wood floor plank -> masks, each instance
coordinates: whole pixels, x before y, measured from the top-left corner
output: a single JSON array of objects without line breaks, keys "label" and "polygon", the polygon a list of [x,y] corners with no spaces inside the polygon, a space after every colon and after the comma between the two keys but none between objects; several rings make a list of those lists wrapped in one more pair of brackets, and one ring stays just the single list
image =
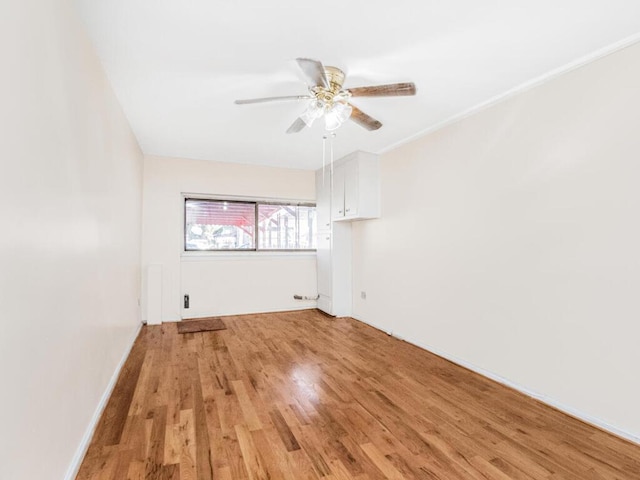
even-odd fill
[{"label": "wood floor plank", "polygon": [[[180,451],[180,459],[179,468],[181,480],[196,480],[197,476],[196,465],[196,441],[194,417],[193,410],[189,409],[180,411],[179,437]],[[207,473],[206,470],[202,474]]]},{"label": "wood floor plank", "polygon": [[153,421],[149,449],[146,460],[145,467],[145,478],[161,478],[163,468],[166,464],[164,458],[164,447],[167,419],[166,413],[167,411],[166,407],[159,407],[148,413]]},{"label": "wood floor plank", "polygon": [[287,424],[284,418],[278,408],[274,408],[270,413],[271,418],[276,429],[287,451],[289,452],[301,449],[296,438]]},{"label": "wood floor plank", "polygon": [[312,310],[281,313],[223,317],[227,330],[179,334],[175,323],[144,327],[131,352],[100,421],[76,479],[81,480],[373,480],[398,479],[451,480],[640,480],[640,447],[584,423],[561,412],[434,355],[349,318],[331,318]]},{"label": "wood floor plank", "polygon": [[250,430],[258,430],[262,429],[262,424],[255,409],[252,401],[248,394],[244,384],[241,380],[232,381],[233,388],[243,414],[244,419],[247,425]]},{"label": "wood floor plank", "polygon": [[272,478],[280,478],[273,475],[273,471],[270,471],[260,452],[256,447],[252,438],[251,433],[243,423],[235,426],[237,436],[242,455],[250,480],[269,480]]},{"label": "wood floor plank", "polygon": [[360,445],[360,447],[373,462],[376,466],[385,476],[388,480],[403,480],[404,476],[399,472],[386,456],[385,456],[371,443]]}]

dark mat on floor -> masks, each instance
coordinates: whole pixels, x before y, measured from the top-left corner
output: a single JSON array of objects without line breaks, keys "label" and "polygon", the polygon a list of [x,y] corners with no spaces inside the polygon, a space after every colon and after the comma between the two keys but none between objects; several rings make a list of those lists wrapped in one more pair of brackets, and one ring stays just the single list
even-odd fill
[{"label": "dark mat on floor", "polygon": [[186,319],[178,323],[177,328],[179,334],[190,333],[224,330],[227,329],[220,317],[206,317],[208,318],[190,319]]}]

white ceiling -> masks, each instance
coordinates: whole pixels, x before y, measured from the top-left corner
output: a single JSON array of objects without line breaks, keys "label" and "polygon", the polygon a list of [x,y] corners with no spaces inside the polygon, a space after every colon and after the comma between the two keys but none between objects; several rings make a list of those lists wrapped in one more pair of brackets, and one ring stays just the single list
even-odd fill
[{"label": "white ceiling", "polygon": [[385,124],[380,130],[370,133],[350,121],[338,130],[335,142],[336,158],[356,150],[379,152],[442,123],[497,96],[640,32],[640,2],[636,0],[544,0],[531,1],[497,0],[332,1],[311,2],[303,0],[75,0],[116,93],[144,152],[148,154],[300,168],[320,168],[322,125],[289,136],[284,132],[306,106],[298,102],[238,106],[233,99],[307,93],[305,83],[293,59],[306,56],[343,69],[347,74],[346,87],[406,81],[417,83],[417,97],[354,99],[353,103]]}]

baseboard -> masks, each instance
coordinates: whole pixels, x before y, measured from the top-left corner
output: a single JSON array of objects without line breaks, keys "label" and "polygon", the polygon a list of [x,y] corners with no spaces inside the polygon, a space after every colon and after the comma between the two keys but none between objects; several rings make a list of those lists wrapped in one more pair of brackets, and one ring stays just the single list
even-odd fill
[{"label": "baseboard", "polygon": [[[175,321],[180,321],[184,319],[194,319],[212,317],[238,316],[247,315],[253,315],[265,313],[280,313],[300,311],[307,310],[312,310],[316,309],[316,304],[312,305],[302,305],[290,308],[281,309],[281,308],[256,311],[233,313],[209,313],[197,312],[193,313],[188,316],[183,316],[181,319]],[[167,321],[163,321],[163,323],[167,323]]]},{"label": "baseboard", "polygon": [[89,446],[97,425],[107,404],[122,369],[141,330],[143,323],[140,323],[130,341],[128,346],[116,368],[101,398],[82,439],[75,453],[70,465],[64,478],[66,480],[74,480],[76,477]]},{"label": "baseboard", "polygon": [[476,366],[468,362],[428,345],[402,337],[376,324],[354,317],[355,320],[359,321],[398,339],[406,342],[436,355],[457,365],[467,369],[526,395],[562,412],[583,422],[635,444],[640,445],[640,436],[611,425],[601,420],[562,403],[550,397],[513,382],[492,372]]}]

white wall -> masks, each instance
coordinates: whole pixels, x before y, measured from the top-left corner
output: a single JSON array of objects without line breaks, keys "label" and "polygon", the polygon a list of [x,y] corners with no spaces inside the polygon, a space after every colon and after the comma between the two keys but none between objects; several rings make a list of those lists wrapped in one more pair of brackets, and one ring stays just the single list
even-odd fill
[{"label": "white wall", "polygon": [[[217,253],[199,256],[183,256],[183,193],[228,196],[315,201],[314,171],[262,167],[218,162],[145,156],[143,218],[143,268],[156,264],[162,266],[162,321],[176,321],[182,318],[282,310],[314,307],[316,302],[292,300],[295,293],[312,296],[317,293],[315,254],[271,254],[264,252],[229,254]],[[187,292],[190,296],[191,309],[182,311],[182,298]]]},{"label": "white wall", "polygon": [[[423,346],[512,382],[551,401],[640,439],[640,347],[640,187],[640,45],[635,45],[560,77],[382,156],[382,219],[353,224],[354,277],[353,303],[355,316]],[[367,291],[367,300],[360,299],[360,291]]]},{"label": "white wall", "polygon": [[317,292],[316,257],[313,253],[299,254],[262,254],[248,253],[239,255],[203,256],[183,257],[181,265],[181,282],[182,292],[190,294],[190,309],[182,311],[185,318],[218,315],[268,312],[315,307],[316,301],[302,301],[293,299],[293,293],[315,297]]},{"label": "white wall", "polygon": [[0,55],[2,70],[0,77],[0,270],[0,389],[0,479],[62,479],[79,446],[111,378],[140,324],[137,300],[139,285],[142,166],[142,155],[90,45],[70,5],[65,1],[28,0],[0,3]]}]

